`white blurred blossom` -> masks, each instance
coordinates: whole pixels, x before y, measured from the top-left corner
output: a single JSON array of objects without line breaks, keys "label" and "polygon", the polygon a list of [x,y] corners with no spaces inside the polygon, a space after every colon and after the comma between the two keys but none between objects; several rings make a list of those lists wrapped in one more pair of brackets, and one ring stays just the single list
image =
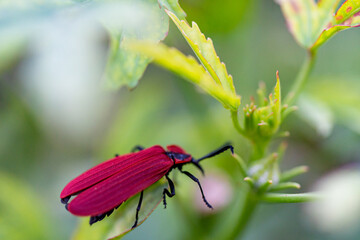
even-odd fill
[{"label": "white blurred blossom", "polygon": [[104,91],[101,87],[100,81],[104,58],[104,47],[100,44],[101,38],[101,31],[96,26],[85,21],[75,19],[72,21],[69,19],[57,19],[43,29],[43,31],[33,38],[29,57],[25,61],[22,69],[21,78],[29,101],[29,105],[33,107],[39,117],[47,127],[57,134],[62,134],[69,135],[70,138],[80,140],[91,135],[92,130],[100,123],[101,117],[106,110],[109,99],[106,96]]},{"label": "white blurred blossom", "polygon": [[348,231],[355,227],[358,227],[360,223],[360,170],[358,166],[357,167],[340,169],[334,172],[329,174],[318,181],[315,186],[315,191],[321,191],[324,195],[323,200],[316,202],[307,204],[305,208],[307,214],[312,221],[319,230],[330,233],[340,233]]},{"label": "white blurred blossom", "polygon": [[299,110],[298,115],[314,128],[317,134],[323,137],[328,137],[332,132],[334,125],[334,118],[333,114],[329,108],[323,103],[303,94],[298,101],[299,106]]}]

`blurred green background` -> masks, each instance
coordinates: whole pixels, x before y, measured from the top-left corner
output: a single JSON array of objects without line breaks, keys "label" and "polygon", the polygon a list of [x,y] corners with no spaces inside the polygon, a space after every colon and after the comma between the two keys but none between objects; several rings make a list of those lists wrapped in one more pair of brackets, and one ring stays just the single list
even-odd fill
[{"label": "blurred green background", "polygon": [[[69,81],[60,86],[48,84],[39,92],[34,83],[24,83],[24,78],[35,69],[28,63],[44,64],[61,59],[37,60],[32,48],[40,48],[51,53],[52,45],[28,44],[14,55],[1,52],[0,79],[0,239],[70,239],[80,219],[68,213],[60,202],[59,194],[68,181],[92,166],[111,157],[116,153],[128,153],[132,147],[139,144],[144,146],[178,144],[196,157],[200,157],[227,141],[232,141],[237,153],[245,158],[251,153],[250,144],[235,132],[228,112],[217,102],[182,79],[154,65],[149,66],[138,86],[130,91],[125,88],[115,91],[105,90],[98,94],[96,87],[90,89],[82,85],[75,86]],[[314,71],[299,104],[300,110],[289,117],[282,128],[291,132],[288,148],[281,169],[299,165],[309,165],[310,171],[297,180],[302,184],[302,191],[309,191],[320,178],[342,166],[360,160],[360,82],[359,53],[360,31],[355,28],[338,34],[320,49]],[[275,85],[275,71],[279,70],[283,94],[287,92],[305,56],[305,51],[298,46],[288,31],[279,6],[272,1],[206,0],[184,0],[179,2],[188,15],[187,21],[196,21],[206,36],[211,37],[218,54],[233,77],[237,93],[242,96],[242,104],[249,102],[250,96],[255,95],[259,82],[264,80],[269,90]],[[304,204],[261,204],[242,239],[359,239],[360,228],[336,232],[328,232],[318,228],[304,211]],[[212,219],[220,216],[213,214],[197,212],[193,204],[192,182],[180,176],[176,180],[177,196],[168,200],[168,209],[164,211],[160,205],[144,224],[123,239],[197,239],[196,232],[185,219],[181,207],[195,209],[192,213],[199,226],[211,226]],[[234,193],[228,196],[229,209],[236,209],[232,202],[241,194],[242,183],[233,160],[226,154],[202,163],[206,172],[225,175]],[[171,22],[170,31],[165,43],[191,55],[190,48]],[[107,37],[98,39],[102,47],[97,60],[106,61]],[[61,40],[64,44],[77,34],[70,31],[61,35]],[[188,170],[200,177],[198,170],[189,166]],[[97,85],[101,76],[91,75]],[[87,53],[75,50],[71,58],[76,58],[76,54]],[[60,67],[56,70],[62,76],[64,70]],[[311,117],[314,112],[319,113],[316,119]],[[64,95],[54,96],[63,90]],[[90,61],[87,69],[93,68]],[[30,42],[38,41],[34,37]],[[72,65],[76,73],[77,66]],[[87,93],[91,98],[84,97]]]}]

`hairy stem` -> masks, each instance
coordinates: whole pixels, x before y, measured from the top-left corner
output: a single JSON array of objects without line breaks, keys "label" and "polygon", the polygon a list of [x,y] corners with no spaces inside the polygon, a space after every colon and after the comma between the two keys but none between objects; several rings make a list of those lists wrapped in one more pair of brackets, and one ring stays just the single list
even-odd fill
[{"label": "hairy stem", "polygon": [[245,229],[249,223],[251,218],[258,203],[258,200],[256,194],[251,190],[253,189],[249,189],[245,196],[244,201],[242,206],[241,215],[240,213],[238,220],[237,218],[236,224],[229,233],[224,239],[228,239],[228,240],[240,238],[238,237],[243,234]]},{"label": "hairy stem", "polygon": [[261,198],[262,201],[270,203],[291,203],[308,202],[320,200],[324,197],[319,193],[315,193],[311,192],[313,193],[300,193],[292,194],[274,193],[270,193],[264,194]]},{"label": "hairy stem", "polygon": [[309,51],[305,60],[291,88],[285,99],[284,104],[291,106],[297,98],[303,89],[306,83],[313,68],[315,62],[316,52],[313,52]]},{"label": "hairy stem", "polygon": [[238,112],[236,111],[231,111],[231,116],[233,124],[235,128],[238,132],[240,134],[245,137],[246,137],[244,130],[242,128],[239,123],[238,116]]},{"label": "hairy stem", "polygon": [[[239,214],[236,218],[235,222],[235,226],[230,229],[222,236],[222,239],[232,240],[237,238],[243,234],[246,228],[249,223],[254,212],[259,202],[259,197],[257,193],[253,189],[249,188],[245,194],[243,198],[242,204],[240,209]],[[258,144],[260,142],[253,142],[253,152],[252,156],[249,161],[251,161],[265,157],[267,147],[269,142]]]}]

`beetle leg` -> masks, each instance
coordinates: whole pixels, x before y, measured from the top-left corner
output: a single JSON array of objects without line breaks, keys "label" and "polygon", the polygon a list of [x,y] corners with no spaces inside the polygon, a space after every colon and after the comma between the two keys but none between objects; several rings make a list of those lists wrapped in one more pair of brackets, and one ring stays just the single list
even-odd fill
[{"label": "beetle leg", "polygon": [[229,149],[230,149],[232,153],[234,153],[233,146],[229,144],[225,144],[225,145],[218,149],[200,158],[194,161],[197,162],[198,162],[204,159],[212,157],[217,155]]},{"label": "beetle leg", "polygon": [[144,149],[144,147],[139,145],[137,145],[133,147],[131,151],[132,152],[140,151]]},{"label": "beetle leg", "polygon": [[141,206],[143,198],[143,192],[145,191],[141,191],[140,196],[139,202],[136,210],[136,219],[134,225],[131,227],[134,228],[137,226],[138,220],[138,215],[141,208]]},{"label": "beetle leg", "polygon": [[163,193],[163,201],[164,207],[165,209],[167,204],[166,202],[166,198],[165,194],[166,195],[171,198],[172,197],[175,195],[175,189],[174,184],[170,178],[169,178],[167,174],[165,176],[169,184],[170,191],[170,193],[168,189],[164,188]]},{"label": "beetle leg", "polygon": [[72,196],[69,196],[61,199],[61,203],[66,204],[67,204],[71,197]]},{"label": "beetle leg", "polygon": [[199,187],[202,195],[203,200],[208,207],[212,209],[213,207],[209,204],[204,195],[202,187],[199,180],[193,175],[190,173],[186,171],[181,171],[183,170],[179,169],[180,171],[181,172],[188,176],[189,177],[198,184]]}]

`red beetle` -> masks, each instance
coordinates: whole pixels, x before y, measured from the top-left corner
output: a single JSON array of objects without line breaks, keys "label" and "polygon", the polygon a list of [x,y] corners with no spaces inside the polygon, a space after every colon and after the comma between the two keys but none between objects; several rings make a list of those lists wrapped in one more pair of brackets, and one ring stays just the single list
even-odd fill
[{"label": "red beetle", "polygon": [[[181,169],[184,164],[192,163],[203,172],[202,167],[198,164],[201,160],[212,157],[229,149],[233,152],[233,147],[227,144],[222,147],[196,160],[191,155],[187,153],[180,147],[176,145],[167,146],[167,151],[162,147],[158,145],[145,149],[138,146],[133,149],[139,151],[119,156],[119,155],[90,169],[74,179],[67,184],[60,194],[61,202],[65,204],[66,209],[73,214],[79,216],[90,216],[90,225],[101,220],[110,215],[113,211],[129,198],[141,192],[133,228],[138,224],[138,216],[141,206],[144,190],[165,176],[169,185],[169,190],[165,188],[163,191],[163,202],[166,209],[166,195],[172,198],[175,194],[175,187],[168,175],[171,170],[176,168],[189,177],[198,184],[205,204],[210,208],[212,207],[205,198],[201,185],[198,179],[190,173]],[[69,203],[70,197],[75,195],[77,196]]]}]

